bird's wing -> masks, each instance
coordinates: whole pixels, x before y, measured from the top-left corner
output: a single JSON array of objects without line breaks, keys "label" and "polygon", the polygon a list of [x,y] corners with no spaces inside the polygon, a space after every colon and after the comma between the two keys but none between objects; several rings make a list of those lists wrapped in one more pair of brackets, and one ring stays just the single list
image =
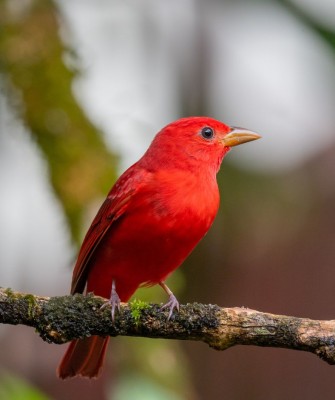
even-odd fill
[{"label": "bird's wing", "polygon": [[84,291],[89,270],[89,261],[101,242],[106,233],[115,226],[115,221],[119,219],[126,211],[135,193],[138,192],[150,174],[147,171],[137,168],[136,164],[130,168],[120,177],[111,190],[94,219],[87,233],[81,246],[76,264],[74,268],[71,287],[71,294],[80,293]]}]

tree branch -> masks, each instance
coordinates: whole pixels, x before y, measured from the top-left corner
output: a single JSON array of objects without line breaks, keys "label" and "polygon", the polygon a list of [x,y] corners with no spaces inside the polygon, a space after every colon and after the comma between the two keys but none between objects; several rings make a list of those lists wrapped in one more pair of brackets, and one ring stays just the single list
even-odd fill
[{"label": "tree branch", "polygon": [[112,323],[110,315],[110,311],[108,307],[101,309],[101,305],[105,303],[105,299],[90,294],[86,296],[81,295],[54,297],[49,298],[15,292],[10,289],[0,289],[0,323],[16,325],[21,324],[34,327],[42,339],[50,343],[62,344],[77,338],[81,338],[92,335],[109,336],[132,336],[156,338],[203,341],[213,348],[219,350],[224,350],[235,345],[251,345],[284,348],[307,351],[315,354],[329,364],[335,364],[335,320],[325,321],[270,314],[244,308],[221,308],[215,305],[206,305],[194,303],[180,306],[180,313],[174,313],[170,321],[167,321],[167,311],[160,311],[160,305],[149,304],[136,300],[130,303],[121,305],[121,311]]}]

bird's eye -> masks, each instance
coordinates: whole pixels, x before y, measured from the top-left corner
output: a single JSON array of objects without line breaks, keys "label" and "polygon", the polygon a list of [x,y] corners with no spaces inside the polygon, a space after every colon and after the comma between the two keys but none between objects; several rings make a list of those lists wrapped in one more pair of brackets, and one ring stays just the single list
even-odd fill
[{"label": "bird's eye", "polygon": [[212,128],[208,127],[204,127],[201,131],[201,135],[204,139],[209,140],[213,138],[214,136],[214,132]]}]

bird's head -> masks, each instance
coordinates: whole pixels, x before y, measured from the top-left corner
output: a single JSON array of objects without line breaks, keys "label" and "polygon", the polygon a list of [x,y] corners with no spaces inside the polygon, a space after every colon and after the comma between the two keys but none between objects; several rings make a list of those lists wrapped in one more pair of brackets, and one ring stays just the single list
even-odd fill
[{"label": "bird's head", "polygon": [[148,161],[157,162],[161,167],[165,166],[175,168],[186,168],[190,166],[200,167],[205,165],[210,169],[214,169],[217,173],[224,155],[233,147],[254,140],[259,139],[261,136],[247,129],[232,127],[214,119],[206,117],[190,117],[183,118],[171,123],[164,128],[157,134],[147,152],[146,157]]}]

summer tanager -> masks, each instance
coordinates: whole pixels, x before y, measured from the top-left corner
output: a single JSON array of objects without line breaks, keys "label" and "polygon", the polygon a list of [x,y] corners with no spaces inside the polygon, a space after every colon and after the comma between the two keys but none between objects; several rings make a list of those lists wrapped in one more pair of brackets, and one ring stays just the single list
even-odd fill
[{"label": "summer tanager", "polygon": [[[168,125],[159,132],[142,158],[122,174],[112,188],[91,225],[83,241],[73,273],[71,293],[81,293],[85,290],[109,299],[113,319],[121,302],[126,302],[133,294],[139,286],[159,284],[168,294],[169,300],[162,308],[169,308],[169,319],[175,309],[179,309],[179,302],[163,281],[179,266],[209,229],[216,215],[219,205],[219,193],[216,178],[222,159],[231,147],[260,138],[256,133],[240,128],[230,127],[216,120],[205,117],[191,117],[178,120]],[[94,336],[72,341],[65,354],[58,369],[58,376],[63,379],[79,375],[85,377],[97,377],[101,371],[109,337]]]}]

